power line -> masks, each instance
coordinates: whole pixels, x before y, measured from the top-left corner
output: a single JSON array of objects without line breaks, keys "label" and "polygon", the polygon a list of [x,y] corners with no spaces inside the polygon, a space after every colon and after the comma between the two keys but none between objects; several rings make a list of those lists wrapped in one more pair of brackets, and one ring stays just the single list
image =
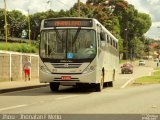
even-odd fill
[{"label": "power line", "polygon": [[68,5],[59,0],[55,0],[58,2],[69,8],[70,8],[72,7]]}]

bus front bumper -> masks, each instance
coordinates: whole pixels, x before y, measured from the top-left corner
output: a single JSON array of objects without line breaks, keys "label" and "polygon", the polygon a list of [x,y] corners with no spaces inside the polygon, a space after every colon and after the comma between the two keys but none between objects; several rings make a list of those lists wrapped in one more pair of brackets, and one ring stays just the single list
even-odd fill
[{"label": "bus front bumper", "polygon": [[57,82],[61,84],[70,83],[72,86],[72,84],[81,83],[90,83],[88,84],[93,83],[98,83],[97,78],[96,71],[88,72],[90,73],[80,74],[51,74],[44,72],[40,70],[40,82],[43,83]]}]

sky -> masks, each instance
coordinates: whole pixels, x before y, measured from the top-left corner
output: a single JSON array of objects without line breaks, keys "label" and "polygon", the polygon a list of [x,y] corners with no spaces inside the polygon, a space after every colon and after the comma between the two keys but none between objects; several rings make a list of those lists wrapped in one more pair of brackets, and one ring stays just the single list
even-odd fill
[{"label": "sky", "polygon": [[[6,0],[7,6],[7,10],[14,10],[14,9],[22,11],[22,13],[27,14],[28,9],[32,15],[33,13],[37,12],[40,12],[45,11],[49,9],[51,9],[55,11],[60,11],[58,10],[62,9],[66,10],[72,7],[77,1],[78,0]],[[147,37],[154,38],[160,38],[160,28],[158,28],[158,26],[160,27],[160,0],[127,0],[129,3],[134,5],[137,10],[138,8],[139,12],[141,12],[150,14],[150,15],[152,19],[152,25],[150,29],[146,34]],[[4,8],[4,0],[0,0],[0,8]],[[85,0],[79,0],[84,3],[87,1]],[[52,2],[47,2],[47,1],[51,1]]]}]

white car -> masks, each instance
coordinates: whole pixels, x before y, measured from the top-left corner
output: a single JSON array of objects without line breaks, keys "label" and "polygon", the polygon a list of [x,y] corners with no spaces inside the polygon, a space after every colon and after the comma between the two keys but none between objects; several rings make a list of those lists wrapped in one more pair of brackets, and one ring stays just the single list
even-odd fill
[{"label": "white car", "polygon": [[160,59],[156,58],[155,57],[154,62],[158,62],[158,60]]},{"label": "white car", "polygon": [[140,60],[139,62],[139,66],[144,65],[146,64],[145,60]]}]

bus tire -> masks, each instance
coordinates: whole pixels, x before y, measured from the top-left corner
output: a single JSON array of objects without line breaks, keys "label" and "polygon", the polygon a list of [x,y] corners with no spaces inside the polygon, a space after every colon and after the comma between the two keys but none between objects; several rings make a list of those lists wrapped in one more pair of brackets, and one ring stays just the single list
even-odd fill
[{"label": "bus tire", "polygon": [[104,73],[102,71],[102,75],[100,83],[95,84],[96,93],[97,92],[98,92],[102,91],[104,84]]},{"label": "bus tire", "polygon": [[113,81],[109,81],[111,82],[107,82],[107,87],[113,87]]},{"label": "bus tire", "polygon": [[52,92],[57,91],[58,91],[59,87],[59,83],[50,82],[50,89]]},{"label": "bus tire", "polygon": [[113,73],[113,81],[115,81],[116,72],[114,68]]}]

